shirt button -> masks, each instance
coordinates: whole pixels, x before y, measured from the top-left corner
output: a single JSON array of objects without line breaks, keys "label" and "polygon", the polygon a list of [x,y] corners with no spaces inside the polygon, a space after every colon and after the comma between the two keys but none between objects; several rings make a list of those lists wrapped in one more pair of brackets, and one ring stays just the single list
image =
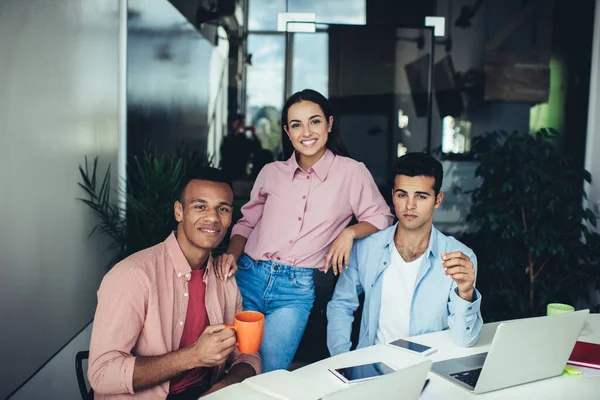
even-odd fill
[{"label": "shirt button", "polygon": [[292,244],[293,242],[293,240],[289,240],[289,244]]},{"label": "shirt button", "polygon": [[472,310],[472,307],[468,307],[468,310]]},{"label": "shirt button", "polygon": [[281,258],[279,257],[277,257],[277,260],[281,260]]},{"label": "shirt button", "polygon": [[181,277],[182,274],[180,273],[182,272],[178,272],[177,275],[179,277]]},{"label": "shirt button", "polygon": [[307,176],[307,179],[310,179],[310,176]]},{"label": "shirt button", "polygon": [[275,269],[273,270],[278,270],[279,269],[277,265],[273,267]]},{"label": "shirt button", "polygon": [[382,263],[385,265],[387,265],[387,262]]},{"label": "shirt button", "polygon": [[180,321],[179,324],[181,326],[183,326],[184,322],[182,321]]},{"label": "shirt button", "polygon": [[300,217],[298,217],[298,221],[301,221],[303,219]]},{"label": "shirt button", "polygon": [[184,297],[187,297],[188,295],[188,294],[186,291],[184,294]]},{"label": "shirt button", "polygon": [[470,330],[470,327],[467,327],[466,330]]},{"label": "shirt button", "polygon": [[306,196],[302,196],[302,199],[306,199]]}]

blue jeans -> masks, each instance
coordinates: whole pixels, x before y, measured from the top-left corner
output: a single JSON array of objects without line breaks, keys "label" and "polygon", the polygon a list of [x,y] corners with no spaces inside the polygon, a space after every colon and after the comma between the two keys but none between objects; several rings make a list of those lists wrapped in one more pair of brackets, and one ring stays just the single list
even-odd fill
[{"label": "blue jeans", "polygon": [[259,311],[265,315],[265,326],[263,339],[260,351],[264,372],[280,369],[287,369],[293,359],[307,323],[308,318],[314,302],[314,269],[294,267],[271,261],[256,261],[244,253],[237,264],[238,270],[235,277],[242,296],[244,310]]}]

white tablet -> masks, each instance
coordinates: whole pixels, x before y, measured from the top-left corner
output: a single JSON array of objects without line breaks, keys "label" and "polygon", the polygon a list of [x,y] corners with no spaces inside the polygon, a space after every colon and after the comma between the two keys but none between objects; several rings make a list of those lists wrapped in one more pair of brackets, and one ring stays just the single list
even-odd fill
[{"label": "white tablet", "polygon": [[379,377],[396,371],[395,369],[383,362],[372,363],[350,366],[341,368],[329,369],[331,373],[343,382],[347,384],[351,384],[361,382]]}]

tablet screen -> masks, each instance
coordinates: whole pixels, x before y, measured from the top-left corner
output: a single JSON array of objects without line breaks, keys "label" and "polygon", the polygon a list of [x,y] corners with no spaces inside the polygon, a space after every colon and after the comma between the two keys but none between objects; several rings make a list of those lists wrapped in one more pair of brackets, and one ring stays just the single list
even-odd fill
[{"label": "tablet screen", "polygon": [[336,372],[348,380],[348,382],[359,380],[374,378],[380,376],[394,372],[396,371],[390,367],[386,364],[382,362],[375,362],[377,363],[372,363],[353,366],[343,368],[339,368],[335,369]]}]

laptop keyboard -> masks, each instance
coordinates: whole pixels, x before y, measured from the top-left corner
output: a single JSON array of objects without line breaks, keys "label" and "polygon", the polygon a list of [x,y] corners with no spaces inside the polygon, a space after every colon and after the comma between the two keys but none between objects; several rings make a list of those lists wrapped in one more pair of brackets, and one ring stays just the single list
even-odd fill
[{"label": "laptop keyboard", "polygon": [[477,368],[479,369],[475,369],[452,374],[449,375],[456,379],[457,379],[473,387],[475,387],[476,384],[479,378],[482,368]]}]

